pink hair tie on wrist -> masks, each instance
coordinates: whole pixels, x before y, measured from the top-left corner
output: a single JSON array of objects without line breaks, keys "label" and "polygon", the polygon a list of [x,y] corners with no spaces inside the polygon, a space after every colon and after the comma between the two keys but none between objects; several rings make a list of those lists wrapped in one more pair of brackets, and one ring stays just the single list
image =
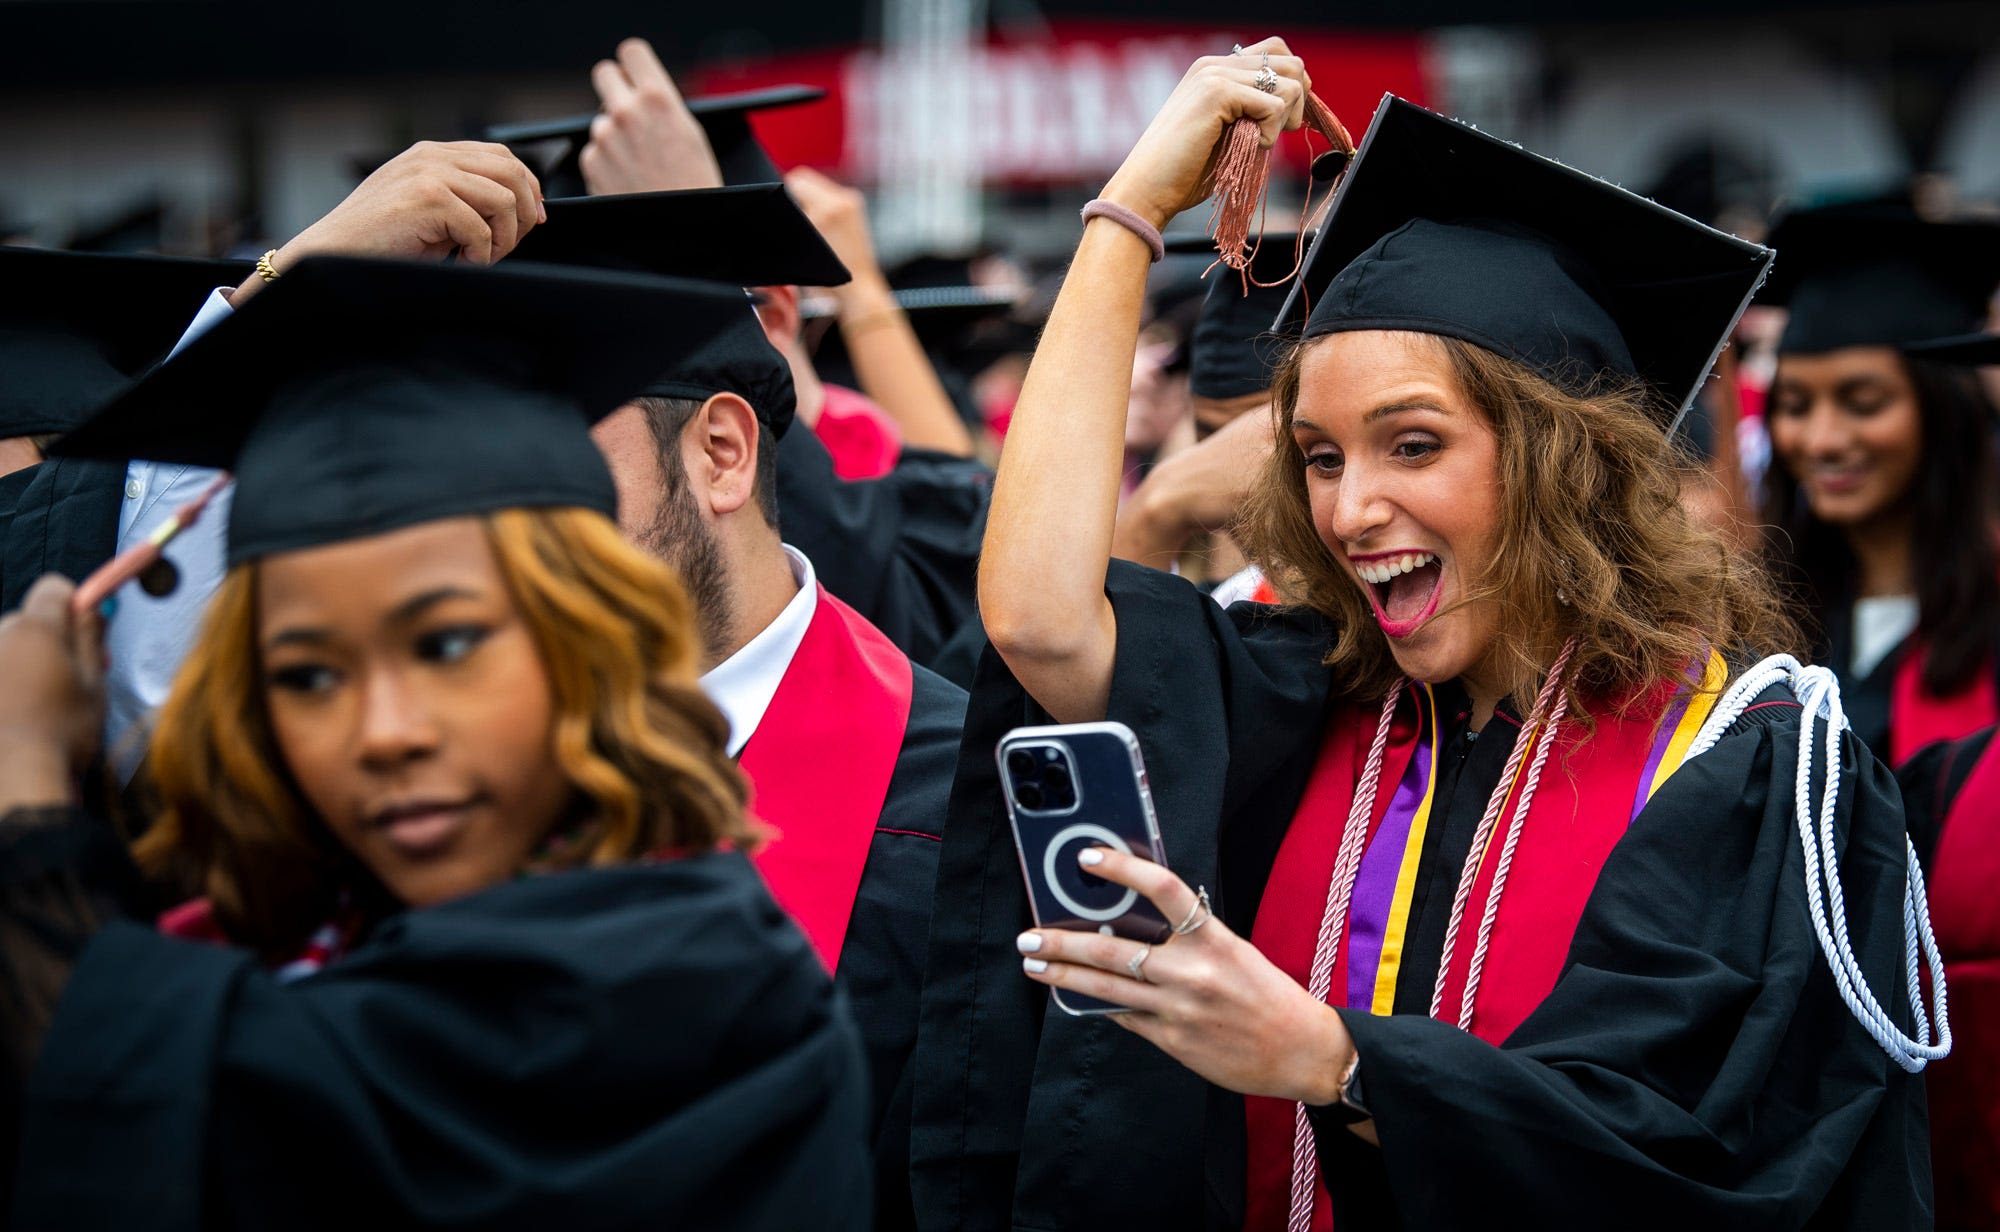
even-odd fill
[{"label": "pink hair tie on wrist", "polygon": [[1086,223],[1094,217],[1103,216],[1125,227],[1144,241],[1150,250],[1152,263],[1158,263],[1165,256],[1165,246],[1159,229],[1128,207],[1098,197],[1088,202],[1081,210],[1081,218]]}]

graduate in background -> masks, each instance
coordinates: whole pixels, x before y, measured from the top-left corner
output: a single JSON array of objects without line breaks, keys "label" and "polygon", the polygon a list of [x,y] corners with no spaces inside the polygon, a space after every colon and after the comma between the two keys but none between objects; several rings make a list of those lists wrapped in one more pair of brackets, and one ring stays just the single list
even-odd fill
[{"label": "graduate in background", "polygon": [[[2000,883],[2000,745],[1991,726],[1960,738],[1927,745],[1897,767],[1913,838],[1926,856],[1930,905],[1952,995],[1952,1021],[1959,1042],[1952,1056],[1926,1070],[1939,1230],[1965,1232],[2000,1226],[2000,897],[1993,892]],[[1913,362],[1977,367],[2000,365],[2000,336],[1985,334],[1910,344],[1901,349]]]},{"label": "graduate in background", "polygon": [[1839,675],[1854,730],[1884,762],[1898,766],[1932,741],[1957,738],[2000,721],[2000,475],[1993,450],[1997,411],[1971,369],[1910,354],[1904,344],[1970,332],[1984,325],[1988,298],[2000,283],[2000,224],[1922,222],[1906,206],[1858,205],[1796,213],[1780,221],[1769,241],[1782,255],[1760,299],[1790,309],[1763,418],[1772,447],[1766,499],[1769,550],[1807,604],[1828,665]]},{"label": "graduate in background", "polygon": [[[909,1076],[938,848],[964,714],[965,692],[917,664],[817,577],[817,560],[786,541],[796,522],[779,504],[784,442],[799,434],[791,369],[769,341],[746,293],[719,311],[703,346],[663,345],[647,383],[593,430],[619,491],[619,523],[630,540],[679,571],[693,596],[706,641],[702,686],[731,722],[729,745],[752,785],[752,812],[774,832],[754,858],[779,902],[797,919],[850,999],[871,1064],[878,1184],[877,1227],[908,1227]],[[841,280],[846,273],[802,212],[774,185],[552,200],[547,221],[517,249],[516,260],[675,274],[693,267],[731,284]],[[758,194],[760,217],[745,217],[745,193]]]},{"label": "graduate in background", "polygon": [[[828,394],[801,342],[800,283],[774,282],[754,285],[765,334],[791,367],[793,409],[786,413],[807,428],[777,439],[777,501],[793,543],[818,564],[825,585],[920,665],[936,662],[952,637],[973,620],[976,561],[990,491],[991,471],[972,456],[972,442],[930,369],[906,316],[882,302],[885,290],[857,199],[835,183],[809,174],[794,181],[804,200],[829,221],[828,239],[858,277],[821,283],[841,287],[843,310],[871,321],[863,331],[877,375],[888,382],[899,433],[912,447],[905,459],[872,431],[844,434],[836,422],[824,420]],[[648,43],[626,38],[592,73],[604,108],[595,115],[490,130],[489,137],[518,143],[562,139],[569,145],[548,171],[571,190],[630,199],[675,190],[742,191],[784,179],[751,130],[748,116],[761,108],[795,105],[819,97],[815,91],[793,88],[685,101]],[[756,229],[742,218],[722,220],[722,230],[657,236],[654,243],[680,246],[680,261],[722,234],[749,235]],[[862,458],[836,456],[844,441],[861,443]],[[873,479],[846,483],[842,474],[873,474]],[[732,260],[750,250],[737,243]]]},{"label": "graduate in background", "polygon": [[151,759],[163,813],[135,852],[149,873],[197,886],[206,898],[167,917],[169,937],[126,920],[142,901],[117,839],[70,801],[70,770],[94,745],[95,621],[69,615],[69,584],[46,577],[0,631],[7,690],[0,783],[0,1034],[21,1142],[12,1217],[22,1227],[364,1226],[415,1221],[429,1227],[868,1227],[865,1071],[852,1027],[808,943],[771,900],[741,849],[756,843],[721,714],[696,689],[699,640],[690,601],[668,570],[624,542],[611,518],[616,490],[586,428],[650,375],[662,337],[696,349],[713,336],[734,292],[654,281],[316,258],[288,268],[275,285],[55,447],[63,457],[142,456],[231,469],[238,479],[227,535],[229,572],[155,733]]},{"label": "graduate in background", "polygon": [[[1073,1226],[1424,1228],[1510,1227],[1925,1228],[1931,1215],[1920,1067],[1945,1051],[1906,994],[1910,855],[1895,783],[1839,725],[1830,676],[1785,660],[1746,661],[1795,637],[1772,586],[1684,512],[1668,433],[1769,263],[1770,253],[1398,99],[1385,99],[1321,233],[1300,290],[1303,341],[1274,384],[1280,442],[1258,491],[1254,549],[1300,606],[1221,608],[1181,580],[1108,560],[1126,383],[1152,232],[1207,195],[1217,140],[1242,116],[1268,141],[1301,120],[1306,69],[1275,39],[1245,54],[1198,60],[1103,192],[1113,211],[1089,221],[1024,390],[997,483],[979,596],[994,647],[975,690],[940,875],[918,1061],[917,1207],[940,1227]],[[1123,720],[1142,743],[1171,870],[1108,850],[1079,853],[1092,874],[1147,895],[1176,930],[1160,945],[1028,926],[989,743],[1013,723]],[[1133,1012],[1083,1021],[1047,1010],[1047,985],[1105,998]],[[1838,858],[1802,850],[1801,820],[1827,808],[1845,824]],[[1846,892],[1838,936],[1816,918],[1835,871]]]}]

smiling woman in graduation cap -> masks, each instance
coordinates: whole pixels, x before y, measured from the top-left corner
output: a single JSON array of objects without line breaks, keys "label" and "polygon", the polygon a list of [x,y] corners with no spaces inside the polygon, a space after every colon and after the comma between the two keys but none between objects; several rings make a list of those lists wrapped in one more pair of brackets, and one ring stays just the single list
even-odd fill
[{"label": "smiling woman in graduation cap", "polygon": [[63,455],[155,458],[233,470],[227,576],[167,705],[150,750],[162,812],[135,852],[140,867],[205,895],[152,930],[126,921],[145,901],[119,842],[71,802],[71,768],[89,753],[95,678],[94,614],[69,617],[69,583],[46,577],[0,631],[0,732],[0,1028],[9,1123],[21,1132],[11,1214],[27,1227],[348,1227],[407,1221],[437,1227],[867,1225],[866,1081],[855,1037],[816,958],[736,847],[752,841],[721,715],[698,692],[699,639],[689,601],[672,572],[623,541],[613,520],[614,486],[587,428],[653,375],[664,345],[700,347],[741,292],[611,275],[559,274],[311,258],[55,446]]},{"label": "smiling woman in graduation cap", "polygon": [[1773,451],[1766,506],[1773,552],[1808,599],[1829,667],[1840,675],[1855,729],[1878,756],[1899,768],[1928,743],[1959,738],[2000,720],[2000,506],[1996,506],[1995,407],[1971,370],[1913,351],[1911,345],[1980,328],[2000,277],[2000,224],[1924,222],[1905,205],[1866,203],[1798,212],[1781,220],[1770,238],[1780,255],[1764,299],[1789,309],[1764,420]]},{"label": "smiling woman in graduation cap", "polygon": [[[995,647],[973,696],[955,813],[941,860],[917,1098],[918,1200],[966,1226],[1310,1227],[1329,1218],[1344,1232],[1391,1227],[1919,1228],[1930,1213],[1920,1085],[1909,1072],[1940,1053],[1910,1005],[1905,887],[1912,865],[1893,782],[1838,725],[1838,699],[1819,670],[1753,660],[1791,638],[1766,581],[1681,512],[1667,433],[1762,274],[1768,253],[1396,98],[1385,99],[1317,239],[1299,298],[1303,340],[1275,382],[1279,447],[1261,484],[1252,537],[1299,607],[1221,609],[1176,578],[1107,561],[1122,418],[1151,230],[1202,198],[1215,143],[1239,116],[1271,138],[1300,119],[1305,68],[1277,42],[1197,62],[1103,193],[1119,210],[1090,220],[1034,362],[1002,463],[981,574],[981,607]],[[1123,720],[1142,741],[1171,870],[1111,851],[1080,853],[1094,874],[1143,892],[1178,929],[1160,945],[1027,926],[987,741],[1012,722]],[[1046,1012],[1045,984],[1131,1006],[1108,1020]]]}]

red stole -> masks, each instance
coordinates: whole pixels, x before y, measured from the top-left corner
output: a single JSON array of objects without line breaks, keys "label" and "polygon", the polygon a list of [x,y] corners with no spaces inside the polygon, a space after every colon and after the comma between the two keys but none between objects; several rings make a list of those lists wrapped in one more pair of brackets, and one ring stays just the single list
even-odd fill
[{"label": "red stole", "polygon": [[799,924],[830,971],[836,969],[860,880],[906,731],[912,703],[913,675],[909,658],[863,617],[821,587],[813,618],[772,699],[739,761],[753,788],[752,812],[777,833],[752,858],[776,899]]},{"label": "red stole", "polygon": [[1958,739],[2000,722],[2000,697],[1996,697],[1993,663],[1983,661],[1970,683],[1950,695],[1939,696],[1924,689],[1921,679],[1925,656],[1921,643],[1911,643],[1896,666],[1891,688],[1888,755],[1891,766],[1900,766],[1924,746],[1938,741]]},{"label": "red stole", "polygon": [[[1585,903],[1612,848],[1623,836],[1647,793],[1676,768],[1685,737],[1662,768],[1662,756],[1681,728],[1696,726],[1707,705],[1690,715],[1679,704],[1658,724],[1669,695],[1662,688],[1659,704],[1638,706],[1624,719],[1602,715],[1588,740],[1570,723],[1558,737],[1529,809],[1498,911],[1475,1002],[1471,1032],[1493,1044],[1501,1043],[1554,988]],[[1306,987],[1341,834],[1374,732],[1376,707],[1342,707],[1327,728],[1312,775],[1273,865],[1252,934],[1253,945]],[[1287,1100],[1247,1097],[1248,1183],[1245,1229],[1255,1232],[1284,1229],[1288,1216],[1295,1106]],[[1392,724],[1369,832],[1371,848],[1393,803],[1402,808],[1408,793],[1399,790],[1415,761],[1422,770],[1429,736],[1418,722],[1417,702],[1404,701]],[[1448,958],[1441,1018],[1453,1022],[1513,803],[1511,794],[1476,877],[1454,951]],[[1368,1001],[1350,1005],[1349,963],[1357,928],[1381,942],[1386,922],[1370,916],[1359,883],[1333,969],[1331,1003],[1366,1010]],[[1320,1185],[1312,1224],[1317,1231],[1332,1228],[1329,1199]]]},{"label": "red stole", "polygon": [[1939,1227],[1984,1227],[2000,1225],[2000,896],[1994,892],[2000,885],[2000,738],[1991,741],[1953,802],[1941,831],[1928,887],[1932,918],[1944,960],[1955,1039],[1953,1054],[1926,1071]]}]

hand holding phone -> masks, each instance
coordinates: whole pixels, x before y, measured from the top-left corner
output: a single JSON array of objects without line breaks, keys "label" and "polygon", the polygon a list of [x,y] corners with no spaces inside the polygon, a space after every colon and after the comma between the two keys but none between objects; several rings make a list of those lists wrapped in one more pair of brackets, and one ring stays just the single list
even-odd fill
[{"label": "hand holding phone", "polygon": [[[1139,893],[1095,876],[1078,863],[1078,853],[1092,846],[1106,847],[1162,863],[1166,862],[1137,738],[1125,725],[1113,721],[1015,729],[1000,741],[996,755],[1033,916],[1038,927],[1093,931],[1154,944],[1166,940],[1172,925]],[[1128,1007],[1052,988],[1054,1004],[1072,1015],[1122,1012]]]}]

